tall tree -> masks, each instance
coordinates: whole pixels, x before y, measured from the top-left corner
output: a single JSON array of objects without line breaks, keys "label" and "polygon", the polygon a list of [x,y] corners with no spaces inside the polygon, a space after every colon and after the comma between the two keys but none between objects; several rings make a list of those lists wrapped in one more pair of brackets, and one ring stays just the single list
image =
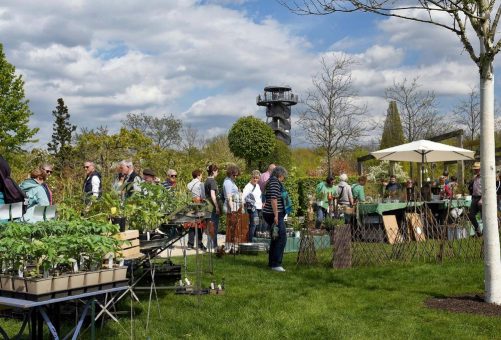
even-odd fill
[{"label": "tall tree", "polygon": [[463,99],[455,106],[453,110],[457,123],[464,126],[466,129],[468,139],[473,140],[479,136],[480,130],[480,99],[479,94],[476,88],[472,88],[466,99]]},{"label": "tall tree", "polygon": [[236,156],[245,159],[246,161],[247,168],[250,168],[251,163],[254,161],[259,161],[264,159],[272,153],[275,147],[276,139],[275,135],[271,127],[259,119],[252,116],[239,118],[237,121],[231,128],[228,135],[228,139],[230,150]]},{"label": "tall tree", "polygon": [[52,114],[55,119],[53,126],[52,141],[48,143],[48,149],[51,154],[54,155],[59,166],[63,167],[70,156],[71,151],[72,133],[76,130],[76,126],[71,124],[69,120],[70,116],[68,109],[64,102],[63,98],[59,98],[57,101],[58,104]]},{"label": "tall tree", "polygon": [[[421,0],[409,1],[402,5],[402,1],[374,0],[278,0],[290,9],[301,14],[313,14],[322,15],[340,12],[348,13],[353,12],[366,12],[391,17],[434,25],[446,30],[457,36],[464,49],[478,68],[480,78],[481,136],[481,143],[482,166],[481,170],[484,237],[484,250],[486,301],[490,303],[501,304],[501,269],[500,248],[497,217],[496,178],[494,125],[494,84],[493,63],[501,47],[501,40],[496,35],[501,17],[501,0]],[[476,38],[477,42],[473,43],[471,39]]]},{"label": "tall tree", "polygon": [[410,83],[405,78],[402,82],[395,81],[393,87],[387,88],[385,92],[387,99],[395,101],[402,115],[403,120],[402,124],[404,131],[405,138],[410,142],[421,139],[429,138],[437,134],[443,133],[448,127],[443,118],[439,113],[437,109],[436,97],[434,91],[420,91],[421,86],[418,82],[418,78],[414,78]]},{"label": "tall tree", "polygon": [[308,141],[314,145],[323,149],[327,158],[328,174],[332,176],[331,161],[335,155],[355,145],[358,140],[368,129],[363,122],[366,107],[355,104],[357,93],[353,88],[350,67],[352,61],[345,57],[341,57],[330,63],[323,57],[321,61],[321,71],[312,79],[313,87],[307,93],[305,102],[306,110],[300,113],[299,123],[305,131]]},{"label": "tall tree", "polygon": [[28,105],[29,101],[25,99],[24,86],[24,82],[21,75],[16,76],[15,71],[15,67],[7,61],[2,44],[0,44],[0,153],[6,156],[12,152],[19,151],[23,145],[29,142],[36,142],[32,138],[38,132],[38,128],[31,129],[28,127],[29,119],[33,114]]},{"label": "tall tree", "polygon": [[164,115],[160,118],[147,115],[143,113],[140,114],[128,113],[126,119],[121,123],[128,129],[139,129],[143,134],[152,139],[155,144],[163,148],[171,148],[175,146],[178,146],[181,141],[181,137],[180,133],[182,125],[181,120],[175,118],[172,114],[169,116]]},{"label": "tall tree", "polygon": [[402,125],[396,102],[397,101],[390,101],[385,121],[380,145],[380,149],[387,148],[405,143],[405,137],[404,137]]}]

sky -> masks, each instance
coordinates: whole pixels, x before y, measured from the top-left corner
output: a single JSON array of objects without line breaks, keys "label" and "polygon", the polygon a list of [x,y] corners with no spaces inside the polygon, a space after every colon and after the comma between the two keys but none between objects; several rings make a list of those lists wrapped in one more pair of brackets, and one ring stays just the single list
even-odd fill
[{"label": "sky", "polygon": [[[430,25],[362,13],[319,16],[301,16],[293,14],[273,0],[71,0],[5,0],[0,3],[0,39],[8,60],[25,81],[25,93],[33,113],[29,126],[40,128],[35,146],[45,146],[50,139],[53,121],[52,112],[57,105],[57,98],[63,98],[71,115],[71,122],[79,128],[109,127],[110,132],[117,132],[128,112],[159,116],[171,114],[209,138],[226,132],[238,118],[252,114],[265,120],[264,110],[256,105],[256,97],[268,85],[289,85],[301,100],[312,85],[312,77],[319,73],[321,57],[332,58],[343,54],[356,61],[352,68],[353,84],[359,95],[358,101],[368,105],[367,116],[376,121],[384,120],[389,102],[384,98],[385,89],[397,82],[418,77],[423,90],[436,92],[441,113],[446,114],[478,84],[478,71],[454,34]],[[300,105],[293,108],[293,145],[306,145],[297,123]]]}]

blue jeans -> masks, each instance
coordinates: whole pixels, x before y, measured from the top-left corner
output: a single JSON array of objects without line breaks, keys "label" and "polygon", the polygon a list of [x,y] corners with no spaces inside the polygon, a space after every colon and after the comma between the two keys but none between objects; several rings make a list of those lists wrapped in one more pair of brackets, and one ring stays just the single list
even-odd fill
[{"label": "blue jeans", "polygon": [[248,241],[249,242],[253,242],[253,238],[255,234],[256,230],[256,229],[260,224],[259,214],[260,210],[255,209],[254,211],[248,210],[249,222]]},{"label": "blue jeans", "polygon": [[217,215],[215,209],[214,209],[211,214],[211,221],[213,222],[214,226],[214,239],[212,240],[213,248],[216,249],[218,245],[217,244],[217,240],[219,221],[220,215]]},{"label": "blue jeans", "polygon": [[322,223],[327,215],[327,210],[324,208],[320,206],[317,206],[316,215],[316,219],[315,226],[318,230],[320,228]]},{"label": "blue jeans", "polygon": [[[284,212],[279,212],[278,217],[278,231],[279,231],[277,239],[272,239],[270,243],[269,256],[268,266],[272,268],[281,266],[282,264],[283,255],[287,240],[286,233],[286,229],[284,221],[285,216]],[[266,222],[270,227],[270,230],[274,222],[274,214],[267,214],[263,213],[263,217]]]}]

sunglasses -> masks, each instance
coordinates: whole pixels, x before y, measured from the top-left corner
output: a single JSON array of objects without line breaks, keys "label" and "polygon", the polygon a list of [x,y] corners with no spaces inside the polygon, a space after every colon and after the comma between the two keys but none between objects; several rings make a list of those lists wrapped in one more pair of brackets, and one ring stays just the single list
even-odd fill
[{"label": "sunglasses", "polygon": [[170,177],[177,177],[177,175],[170,175]]},{"label": "sunglasses", "polygon": [[44,169],[44,171],[48,174],[50,174],[54,172],[52,170],[48,170]]},{"label": "sunglasses", "polygon": [[86,169],[90,168],[90,166],[84,166],[84,169]]}]

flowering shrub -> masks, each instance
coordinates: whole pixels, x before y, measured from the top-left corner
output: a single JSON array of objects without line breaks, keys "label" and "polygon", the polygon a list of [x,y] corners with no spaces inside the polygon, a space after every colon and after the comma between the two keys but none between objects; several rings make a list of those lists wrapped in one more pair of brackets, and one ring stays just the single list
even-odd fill
[{"label": "flowering shrub", "polygon": [[[382,161],[379,165],[370,167],[369,166],[367,176],[368,180],[375,182],[378,182],[389,177],[390,161]],[[395,169],[394,173],[398,182],[404,182],[408,178],[408,174],[404,171],[402,167],[399,163],[395,163]]]}]

